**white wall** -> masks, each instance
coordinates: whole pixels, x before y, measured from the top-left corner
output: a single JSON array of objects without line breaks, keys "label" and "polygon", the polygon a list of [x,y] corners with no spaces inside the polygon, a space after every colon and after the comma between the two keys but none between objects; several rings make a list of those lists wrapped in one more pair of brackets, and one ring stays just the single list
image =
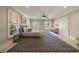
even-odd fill
[{"label": "white wall", "polygon": [[[1,45],[8,41],[9,40],[8,37],[8,9],[12,7],[4,6],[0,6],[0,45]],[[20,21],[19,22],[20,24]]]},{"label": "white wall", "polygon": [[70,15],[70,36],[74,37],[79,38],[79,11],[77,12],[76,12]]},{"label": "white wall", "polygon": [[8,26],[7,13],[7,7],[0,7],[0,44],[1,44],[7,41],[8,37]]},{"label": "white wall", "polygon": [[57,19],[56,19],[55,23],[57,23],[59,28],[59,33],[65,35],[63,36],[67,36],[75,38],[79,38],[79,9],[78,9],[74,11],[69,14],[65,15],[64,15],[61,17]]}]

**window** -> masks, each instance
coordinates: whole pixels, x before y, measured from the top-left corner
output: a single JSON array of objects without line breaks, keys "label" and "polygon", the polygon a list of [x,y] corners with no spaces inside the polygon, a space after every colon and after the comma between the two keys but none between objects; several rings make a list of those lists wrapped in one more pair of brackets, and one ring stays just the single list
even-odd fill
[{"label": "window", "polygon": [[27,23],[27,18],[24,16],[22,16],[22,25],[26,25]]},{"label": "window", "polygon": [[9,9],[8,12],[8,36],[14,35],[15,34],[19,32],[18,28],[19,30],[19,24],[18,20],[21,20],[19,18],[19,14],[15,12],[14,11]]},{"label": "window", "polygon": [[49,21],[45,21],[44,24],[45,29],[49,29]]}]

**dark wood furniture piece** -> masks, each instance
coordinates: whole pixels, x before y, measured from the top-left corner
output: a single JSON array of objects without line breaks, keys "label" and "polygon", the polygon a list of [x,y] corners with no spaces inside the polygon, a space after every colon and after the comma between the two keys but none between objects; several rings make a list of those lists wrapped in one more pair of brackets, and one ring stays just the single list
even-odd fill
[{"label": "dark wood furniture piece", "polygon": [[15,34],[13,37],[13,41],[14,43],[19,41],[20,39],[19,34]]},{"label": "dark wood furniture piece", "polygon": [[14,35],[13,38],[13,42],[19,42],[23,37],[23,28],[21,27],[20,26],[19,33]]}]

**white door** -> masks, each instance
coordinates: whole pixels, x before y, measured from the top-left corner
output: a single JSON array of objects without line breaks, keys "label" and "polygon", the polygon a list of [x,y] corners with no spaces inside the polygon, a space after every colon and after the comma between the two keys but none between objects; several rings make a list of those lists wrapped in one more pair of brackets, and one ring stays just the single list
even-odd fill
[{"label": "white door", "polygon": [[68,17],[62,17],[64,18],[60,18],[59,21],[59,33],[65,36],[68,36]]}]

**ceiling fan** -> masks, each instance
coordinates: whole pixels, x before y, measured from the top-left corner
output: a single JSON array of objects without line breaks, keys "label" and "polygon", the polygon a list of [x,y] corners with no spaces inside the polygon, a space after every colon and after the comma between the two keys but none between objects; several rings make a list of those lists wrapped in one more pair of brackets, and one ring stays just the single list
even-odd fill
[{"label": "ceiling fan", "polygon": [[42,16],[43,17],[47,17],[47,16],[44,12]]},{"label": "ceiling fan", "polygon": [[42,16],[43,18],[47,17],[47,14],[43,11],[45,10],[41,9],[42,11]]}]

